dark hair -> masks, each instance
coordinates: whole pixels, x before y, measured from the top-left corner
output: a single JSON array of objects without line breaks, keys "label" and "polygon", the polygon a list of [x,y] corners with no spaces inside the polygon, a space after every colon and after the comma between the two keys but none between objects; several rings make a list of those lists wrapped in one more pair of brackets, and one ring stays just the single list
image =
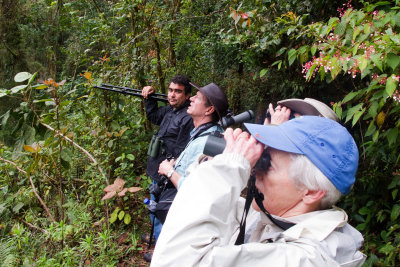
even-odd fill
[{"label": "dark hair", "polygon": [[[219,117],[215,106],[214,107],[214,112],[210,115],[212,115],[212,122],[218,123],[217,122],[219,121]],[[204,95],[204,96],[206,100],[206,104],[205,102],[206,107],[208,107],[213,106],[210,100]]]},{"label": "dark hair", "polygon": [[187,76],[178,74],[179,75],[176,75],[170,79],[170,83],[173,83],[184,86],[186,96],[188,94],[191,94],[192,86],[190,85],[190,81],[188,77]]}]

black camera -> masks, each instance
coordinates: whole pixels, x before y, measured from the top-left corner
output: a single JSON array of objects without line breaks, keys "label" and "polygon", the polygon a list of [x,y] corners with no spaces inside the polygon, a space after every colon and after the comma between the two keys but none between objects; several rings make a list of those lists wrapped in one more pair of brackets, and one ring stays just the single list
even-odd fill
[{"label": "black camera", "polygon": [[[225,148],[226,144],[226,142],[222,134],[219,133],[219,135],[209,135],[206,142],[205,146],[203,150],[203,154],[214,157],[215,156],[222,153]],[[257,162],[254,168],[255,170],[264,171],[268,170],[268,169],[270,165],[270,156],[266,148],[264,150],[261,156]]]},{"label": "black camera", "polygon": [[226,142],[222,134],[218,132],[219,133],[209,135],[207,139],[206,143],[203,150],[203,154],[214,157],[215,156],[222,153],[225,148],[226,144]]},{"label": "black camera", "polygon": [[[224,149],[226,144],[223,135],[218,132],[214,132],[213,134],[209,135],[204,148],[203,153],[204,154],[210,156],[214,156],[223,152]],[[220,124],[223,128],[225,128],[232,125],[241,123],[242,122],[249,121],[254,118],[254,113],[251,109],[241,113],[235,116],[230,112],[224,117],[221,119]]]},{"label": "black camera", "polygon": [[165,187],[163,182],[161,180],[161,183],[152,184],[148,187],[149,189],[150,194],[152,194],[157,197],[161,194]]}]

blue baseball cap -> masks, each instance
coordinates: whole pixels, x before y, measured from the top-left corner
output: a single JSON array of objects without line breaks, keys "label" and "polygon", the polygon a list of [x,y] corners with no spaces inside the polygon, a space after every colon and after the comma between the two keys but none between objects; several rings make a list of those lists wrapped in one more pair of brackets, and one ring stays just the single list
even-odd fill
[{"label": "blue baseball cap", "polygon": [[244,123],[246,127],[252,136],[265,145],[286,152],[305,155],[334,185],[342,194],[348,194],[355,181],[355,176],[357,169],[359,156],[358,149],[354,140],[346,128],[334,121],[326,118],[314,116],[302,116],[295,119],[290,120],[280,125],[265,125]]}]

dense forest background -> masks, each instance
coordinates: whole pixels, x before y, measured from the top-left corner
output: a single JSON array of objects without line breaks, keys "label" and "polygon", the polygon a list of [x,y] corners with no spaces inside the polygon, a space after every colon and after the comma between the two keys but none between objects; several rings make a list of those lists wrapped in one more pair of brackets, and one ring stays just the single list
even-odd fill
[{"label": "dense forest background", "polygon": [[399,161],[400,95],[399,91],[400,67],[400,1],[256,0],[252,1],[124,0],[91,0],[0,0],[0,266],[135,266],[144,265],[141,256],[146,249],[139,236],[149,229],[148,214],[143,203],[150,180],[145,174],[145,162],[148,143],[155,128],[145,120],[142,99],[96,89],[95,85],[105,83],[136,88],[152,85],[165,94],[169,78],[178,73],[187,74],[196,84],[204,85],[214,81],[227,92],[231,110],[236,114],[251,108],[257,113],[256,121],[263,115],[268,104],[286,98],[313,97],[331,105],[343,123],[355,137],[360,150],[359,170],[353,192],[340,202],[340,206],[348,211],[350,222],[362,232],[365,238],[364,252],[368,257],[365,266],[400,266],[400,168]]}]

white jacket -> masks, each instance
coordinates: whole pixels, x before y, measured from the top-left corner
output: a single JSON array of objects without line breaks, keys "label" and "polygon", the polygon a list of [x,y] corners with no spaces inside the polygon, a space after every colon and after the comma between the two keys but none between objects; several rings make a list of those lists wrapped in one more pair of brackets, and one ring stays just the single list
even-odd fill
[{"label": "white jacket", "polygon": [[150,266],[253,266],[361,266],[365,259],[365,255],[358,251],[363,241],[361,234],[347,223],[347,216],[344,211],[336,209],[317,211],[285,219],[297,224],[283,232],[269,221],[264,214],[251,210],[247,220],[248,231],[252,234],[247,236],[247,243],[238,246],[233,245],[237,236],[244,203],[240,193],[246,185],[250,172],[250,166],[247,160],[237,154],[224,154],[216,156],[213,160],[203,163],[193,170],[180,189],[171,207],[156,246]]}]

